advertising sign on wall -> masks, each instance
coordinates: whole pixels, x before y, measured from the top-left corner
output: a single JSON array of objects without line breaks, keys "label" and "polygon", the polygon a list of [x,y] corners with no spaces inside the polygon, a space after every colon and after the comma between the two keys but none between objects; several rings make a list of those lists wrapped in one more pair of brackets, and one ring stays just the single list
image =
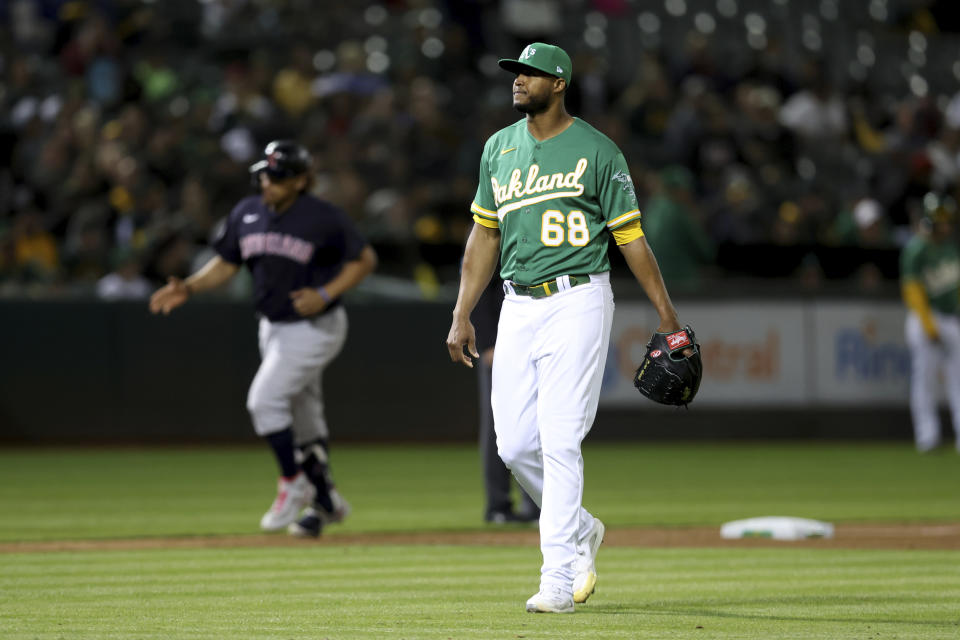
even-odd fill
[{"label": "advertising sign on wall", "polygon": [[818,303],[814,308],[815,373],[814,381],[814,397],[823,404],[841,405],[865,403],[906,406],[909,395],[910,359],[904,336],[904,310],[896,304]]},{"label": "advertising sign on wall", "polygon": [[[747,301],[739,302],[683,305],[682,320],[694,326],[703,354],[704,378],[695,404],[732,407],[745,405],[798,407],[872,405],[907,406],[910,362],[903,334],[904,310],[893,302],[816,303],[812,302],[758,303]],[[657,324],[657,316],[648,304],[617,304],[601,398],[601,407],[653,406],[632,387],[632,376],[644,353],[647,340]]]},{"label": "advertising sign on wall", "polygon": [[[705,376],[696,403],[735,406],[746,404],[781,404],[802,405],[809,400],[805,379],[804,310],[800,303],[773,303],[757,304],[729,303],[725,304],[694,304],[683,306],[683,321],[690,323],[696,331],[703,355]],[[649,305],[617,304],[600,406],[625,406],[649,401],[639,395],[632,384],[633,372],[642,359],[648,338],[657,325],[657,316]]]}]

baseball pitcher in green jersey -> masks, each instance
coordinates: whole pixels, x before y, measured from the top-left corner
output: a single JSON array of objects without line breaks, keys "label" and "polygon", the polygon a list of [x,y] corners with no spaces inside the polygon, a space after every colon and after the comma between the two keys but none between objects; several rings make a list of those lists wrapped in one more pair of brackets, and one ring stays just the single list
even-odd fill
[{"label": "baseball pitcher in green jersey", "polygon": [[957,436],[957,447],[960,452],[960,316],[960,256],[953,231],[956,205],[952,198],[930,193],[923,200],[924,212],[919,231],[906,245],[901,254],[901,280],[903,297],[908,309],[905,327],[906,340],[911,353],[911,382],[910,401],[916,447],[921,453],[939,447],[941,440],[941,427],[937,411],[937,372],[943,370],[953,426]]},{"label": "baseball pitcher in green jersey", "polygon": [[596,414],[614,307],[609,278],[608,240],[613,235],[631,270],[660,316],[659,332],[680,330],[680,323],[640,224],[641,215],[625,158],[613,142],[590,125],[566,112],[564,98],[572,76],[571,59],[561,48],[543,43],[532,43],[515,59],[500,59],[500,67],[517,75],[513,83],[513,106],[526,117],[489,137],[483,153],[476,196],[471,208],[475,222],[465,248],[459,294],[446,344],[452,361],[471,367],[478,356],[470,314],[500,260],[505,296],[498,327],[491,397],[499,454],[526,491],[541,506],[540,534],[543,559],[539,591],[526,602],[527,612],[571,612],[594,592],[597,576],[595,559],[604,534],[604,524],[581,506],[584,479],[581,446]]}]

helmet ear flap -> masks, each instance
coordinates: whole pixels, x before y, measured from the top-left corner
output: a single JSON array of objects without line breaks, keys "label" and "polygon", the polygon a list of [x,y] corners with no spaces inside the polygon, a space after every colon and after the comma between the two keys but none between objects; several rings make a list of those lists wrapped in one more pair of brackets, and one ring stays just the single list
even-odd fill
[{"label": "helmet ear flap", "polygon": [[262,160],[249,167],[249,177],[250,185],[258,194],[261,190],[260,177],[261,172],[265,169],[266,163],[267,162]]}]

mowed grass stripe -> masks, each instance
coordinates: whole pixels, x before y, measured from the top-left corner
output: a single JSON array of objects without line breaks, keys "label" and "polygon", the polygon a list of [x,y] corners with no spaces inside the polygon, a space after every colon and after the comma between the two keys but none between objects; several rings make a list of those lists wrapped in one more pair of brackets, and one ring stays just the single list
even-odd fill
[{"label": "mowed grass stripe", "polygon": [[[833,443],[720,444],[606,443],[592,444],[588,439],[584,451],[586,475],[585,504],[610,526],[718,525],[727,520],[762,515],[790,515],[844,522],[867,521],[960,521],[956,487],[960,486],[960,458],[952,452],[919,457],[909,444]],[[260,516],[274,498],[275,466],[267,450],[257,447],[210,449],[139,449],[83,450],[9,449],[0,452],[0,512],[16,516],[0,519],[0,542],[177,536],[255,534]],[[478,454],[473,444],[441,446],[342,446],[332,450],[333,472],[355,511],[337,530],[346,533],[431,531],[459,531],[482,528],[483,497]]]},{"label": "mowed grass stripe", "polygon": [[[803,549],[720,549],[650,550],[612,547],[601,552],[598,593],[572,616],[536,616],[522,612],[523,601],[536,588],[539,566],[538,550],[512,547],[388,546],[367,548],[339,547],[210,550],[206,549],[32,554],[8,554],[0,583],[0,638],[329,638],[692,638],[806,638],[865,639],[870,637],[955,638],[960,622],[955,604],[960,596],[960,576],[949,571],[960,557],[956,552],[823,551]],[[36,571],[46,563],[46,579]]]},{"label": "mowed grass stripe", "polygon": [[[269,585],[280,577],[290,586],[302,583],[308,590],[316,590],[317,585],[332,583],[358,593],[368,590],[375,594],[416,590],[422,585],[430,589],[456,587],[462,580],[461,573],[466,571],[474,585],[500,585],[513,579],[519,586],[539,571],[539,551],[535,548],[517,548],[500,555],[496,565],[483,558],[473,560],[472,548],[462,547],[412,546],[398,547],[386,557],[378,548],[348,547],[332,552],[326,548],[269,550],[243,549],[224,551],[195,550],[146,554],[140,552],[80,553],[56,553],[65,560],[52,568],[50,554],[10,554],[5,557],[17,563],[16,575],[0,576],[0,592],[14,594],[27,588],[60,590],[98,584],[90,597],[94,599],[104,596],[104,589],[150,589],[155,593],[193,595],[203,590],[230,588],[238,581]],[[458,557],[457,572],[435,562],[438,553]],[[508,578],[503,575],[503,565],[525,567],[527,571],[514,571]],[[211,574],[210,564],[217,566]]]}]

